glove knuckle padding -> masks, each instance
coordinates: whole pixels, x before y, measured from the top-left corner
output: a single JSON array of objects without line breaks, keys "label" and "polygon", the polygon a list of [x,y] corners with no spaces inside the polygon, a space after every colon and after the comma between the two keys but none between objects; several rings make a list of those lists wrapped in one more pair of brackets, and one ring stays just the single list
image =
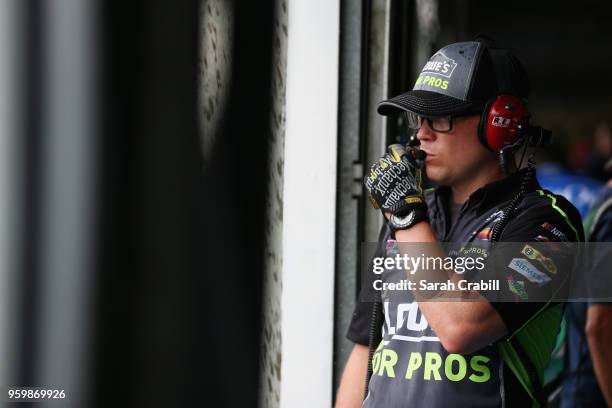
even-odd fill
[{"label": "glove knuckle padding", "polygon": [[388,154],[392,157],[393,161],[398,162],[400,161],[402,157],[406,152],[404,148],[401,144],[393,144],[388,147]]},{"label": "glove knuckle padding", "polygon": [[423,205],[421,182],[422,182],[421,171],[415,160],[414,149],[411,148],[407,153],[402,145],[396,144],[388,147],[387,152],[383,157],[372,166],[370,175],[363,181],[370,194],[374,202],[385,211],[389,211],[395,213],[419,203]]}]

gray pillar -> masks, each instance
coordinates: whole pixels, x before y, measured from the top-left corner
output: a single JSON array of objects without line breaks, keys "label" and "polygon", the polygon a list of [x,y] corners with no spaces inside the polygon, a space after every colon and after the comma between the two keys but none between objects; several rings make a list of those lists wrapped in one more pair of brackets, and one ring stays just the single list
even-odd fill
[{"label": "gray pillar", "polygon": [[[24,70],[23,62],[24,34],[21,23],[23,19],[21,6],[23,2],[16,0],[5,0],[0,3],[0,362],[0,378],[1,392],[5,391],[4,386],[17,385],[19,344],[21,329],[21,316],[19,293],[21,293],[21,278],[19,261],[22,225],[18,224],[22,214],[20,210],[22,206],[21,194],[23,185],[21,169],[23,130],[20,126],[22,115],[24,89],[21,74]],[[6,393],[1,398],[6,399]]]},{"label": "gray pillar", "polygon": [[[369,66],[367,106],[366,153],[364,167],[364,172],[368,169],[370,164],[378,160],[385,150],[387,138],[387,119],[377,113],[376,108],[380,101],[388,98],[390,26],[391,12],[391,0],[371,0],[370,40],[369,45]],[[368,203],[364,215],[364,241],[369,242],[375,242],[382,225],[382,218],[379,210],[374,211]]]},{"label": "gray pillar", "polygon": [[[339,118],[340,122],[339,147],[337,250],[336,257],[335,364],[334,391],[338,387],[342,372],[353,345],[345,336],[355,305],[359,264],[359,223],[363,224],[363,241],[375,241],[381,226],[380,212],[373,211],[362,185],[362,179],[370,164],[380,157],[386,147],[386,119],[376,112],[376,105],[388,96],[390,18],[391,14],[391,0],[368,0],[368,2],[344,0],[342,4],[342,34]],[[360,146],[365,146],[365,151],[360,151]],[[365,207],[361,212],[359,206]]]},{"label": "gray pillar", "polygon": [[[41,189],[38,210],[41,222],[40,249],[35,267],[37,291],[40,297],[36,314],[37,337],[35,345],[38,357],[35,362],[35,385],[64,389],[66,394],[65,406],[87,406],[88,367],[92,280],[94,264],[93,251],[95,232],[94,214],[96,203],[96,124],[95,117],[96,51],[98,47],[95,36],[96,28],[94,1],[49,0],[44,2],[43,63],[42,69],[43,99],[41,146]],[[59,406],[53,400],[42,405]]]},{"label": "gray pillar", "polygon": [[416,15],[418,31],[416,46],[416,52],[413,77],[416,77],[425,63],[430,57],[436,40],[440,30],[438,15],[438,0],[416,0]]},{"label": "gray pillar", "polygon": [[345,338],[354,307],[357,288],[356,279],[358,264],[358,244],[359,200],[362,195],[361,179],[363,166],[360,162],[361,84],[364,73],[361,68],[362,60],[363,42],[362,34],[363,18],[362,1],[343,0],[341,10],[341,35],[339,112],[338,203],[336,246],[335,320],[334,369],[334,392],[338,387],[343,369],[354,344]]}]

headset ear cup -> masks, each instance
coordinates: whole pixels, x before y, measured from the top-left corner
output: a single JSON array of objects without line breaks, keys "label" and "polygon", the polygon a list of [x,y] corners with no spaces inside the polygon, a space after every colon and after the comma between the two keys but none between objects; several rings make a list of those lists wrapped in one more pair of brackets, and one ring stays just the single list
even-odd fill
[{"label": "headset ear cup", "polygon": [[490,109],[493,104],[496,100],[496,98],[492,98],[486,103],[485,107],[481,116],[480,122],[478,130],[478,136],[481,143],[489,150],[494,151],[491,147],[488,142],[488,138],[486,133],[488,120],[489,120]]},{"label": "headset ear cup", "polygon": [[519,97],[508,94],[503,94],[498,96],[487,104],[486,108],[481,121],[481,134],[483,143],[491,152],[498,152],[507,147],[515,145],[524,136],[524,130],[528,128],[529,113],[524,101]]}]

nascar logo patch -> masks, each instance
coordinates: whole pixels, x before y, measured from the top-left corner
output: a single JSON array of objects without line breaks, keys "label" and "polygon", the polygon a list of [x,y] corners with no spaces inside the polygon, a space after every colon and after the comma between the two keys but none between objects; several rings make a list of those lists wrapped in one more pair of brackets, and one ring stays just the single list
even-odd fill
[{"label": "nascar logo patch", "polygon": [[562,232],[555,226],[550,223],[546,222],[540,226],[557,238],[562,241],[566,241],[568,240],[566,235]]}]

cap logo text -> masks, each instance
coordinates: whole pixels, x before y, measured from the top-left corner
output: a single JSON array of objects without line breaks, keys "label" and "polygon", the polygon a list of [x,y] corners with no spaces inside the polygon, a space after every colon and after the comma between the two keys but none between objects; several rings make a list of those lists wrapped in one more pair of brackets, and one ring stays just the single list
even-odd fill
[{"label": "cap logo text", "polygon": [[426,63],[421,72],[421,74],[428,72],[437,74],[445,77],[450,78],[457,64],[453,59],[449,58],[441,52],[438,52],[430,58],[430,60]]}]

